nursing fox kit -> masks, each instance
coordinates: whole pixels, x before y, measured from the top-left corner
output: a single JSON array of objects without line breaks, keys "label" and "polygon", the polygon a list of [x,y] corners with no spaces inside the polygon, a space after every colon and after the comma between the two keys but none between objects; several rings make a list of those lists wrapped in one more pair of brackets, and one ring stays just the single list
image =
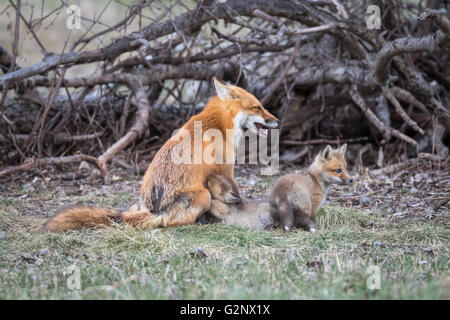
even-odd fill
[{"label": "nursing fox kit", "polygon": [[211,194],[211,205],[208,212],[221,223],[227,225],[232,225],[257,229],[266,229],[275,225],[276,220],[269,203],[267,200],[253,201],[242,199],[233,194],[232,186],[229,180],[223,176],[212,174],[207,178],[207,187]]}]

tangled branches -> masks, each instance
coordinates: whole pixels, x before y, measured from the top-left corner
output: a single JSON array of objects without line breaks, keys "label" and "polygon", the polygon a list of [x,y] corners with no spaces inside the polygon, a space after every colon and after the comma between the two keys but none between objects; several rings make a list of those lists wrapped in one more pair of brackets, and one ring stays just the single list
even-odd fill
[{"label": "tangled branches", "polygon": [[[450,126],[449,97],[449,30],[448,11],[435,1],[420,1],[417,5],[400,1],[375,1],[382,11],[381,29],[368,29],[365,22],[368,3],[361,1],[254,0],[200,1],[173,1],[140,1],[130,6],[110,3],[92,18],[88,16],[89,7],[81,8],[81,28],[77,31],[66,29],[66,39],[52,46],[43,36],[57,28],[55,16],[68,9],[65,2],[52,10],[42,7],[41,18],[35,19],[27,3],[11,2],[0,14],[9,13],[14,28],[11,54],[4,46],[0,46],[1,89],[0,114],[0,163],[7,168],[0,172],[0,177],[41,164],[51,164],[85,161],[95,164],[106,177],[108,164],[121,151],[126,149],[134,154],[132,160],[149,160],[172,132],[202,107],[212,92],[208,84],[213,75],[244,87],[256,94],[270,110],[282,118],[283,139],[292,142],[284,146],[294,148],[310,141],[348,140],[357,143],[368,142],[386,154],[385,160],[397,157],[402,150],[412,157],[423,151],[446,157],[449,151],[445,144]],[[124,15],[106,23],[102,15],[112,6],[121,6],[126,9]],[[22,64],[25,49],[33,51],[33,63]]]}]

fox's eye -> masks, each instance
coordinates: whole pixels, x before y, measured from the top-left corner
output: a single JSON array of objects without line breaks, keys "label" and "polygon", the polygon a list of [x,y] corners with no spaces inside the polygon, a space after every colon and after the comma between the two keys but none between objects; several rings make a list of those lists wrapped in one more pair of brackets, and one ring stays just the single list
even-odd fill
[{"label": "fox's eye", "polygon": [[343,171],[340,169],[336,169],[335,171],[336,173],[340,173]]},{"label": "fox's eye", "polygon": [[260,107],[259,106],[255,106],[254,108],[253,106],[253,109],[260,110]]}]

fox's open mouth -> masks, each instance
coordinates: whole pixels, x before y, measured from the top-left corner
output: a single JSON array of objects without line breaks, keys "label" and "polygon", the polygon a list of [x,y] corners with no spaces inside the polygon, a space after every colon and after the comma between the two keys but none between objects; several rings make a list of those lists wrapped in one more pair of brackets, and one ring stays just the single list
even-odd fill
[{"label": "fox's open mouth", "polygon": [[256,123],[254,123],[259,132],[260,135],[267,136],[268,134],[268,129],[270,129],[266,126],[260,123],[254,122]]}]

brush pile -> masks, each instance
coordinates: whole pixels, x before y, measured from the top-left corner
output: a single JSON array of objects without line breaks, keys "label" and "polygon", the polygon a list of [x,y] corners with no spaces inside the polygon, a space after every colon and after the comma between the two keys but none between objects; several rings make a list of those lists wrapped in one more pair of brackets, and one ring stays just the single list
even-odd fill
[{"label": "brush pile", "polygon": [[[123,16],[112,25],[102,23],[102,14],[93,19],[80,16],[82,29],[75,39],[68,37],[58,52],[49,52],[41,38],[60,13],[72,8],[62,1],[60,7],[37,18],[19,1],[13,2],[0,13],[8,12],[13,22],[10,33],[12,50],[0,45],[0,89],[0,179],[17,172],[47,165],[56,166],[82,162],[92,163],[106,176],[112,161],[127,166],[118,156],[124,150],[129,163],[149,162],[166,139],[192,115],[202,108],[213,92],[209,81],[213,76],[243,87],[256,95],[268,110],[282,119],[280,144],[281,160],[303,162],[324,144],[352,143],[359,152],[357,161],[380,167],[425,153],[438,159],[447,159],[450,127],[450,35],[449,12],[445,1],[428,0],[424,1],[253,0],[191,1],[172,0],[168,1],[138,1],[130,6],[117,2]],[[41,61],[26,66],[18,62],[24,38],[32,38]],[[379,8],[380,20],[376,19]]]}]

